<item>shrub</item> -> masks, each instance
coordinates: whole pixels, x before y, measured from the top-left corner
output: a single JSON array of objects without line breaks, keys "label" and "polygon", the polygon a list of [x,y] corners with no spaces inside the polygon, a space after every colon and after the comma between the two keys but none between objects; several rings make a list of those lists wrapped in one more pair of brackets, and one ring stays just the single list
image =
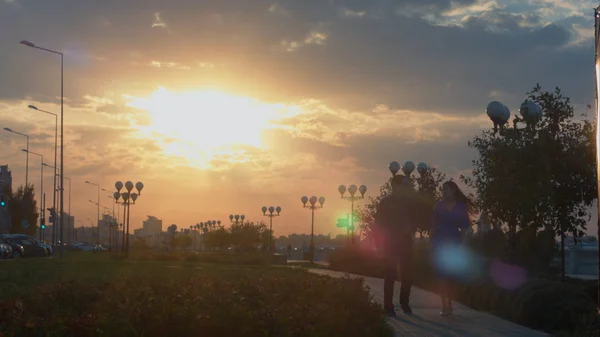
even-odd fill
[{"label": "shrub", "polygon": [[329,256],[329,269],[339,271],[366,276],[374,277],[383,278],[383,260],[377,257],[372,253],[368,253],[365,251],[360,250],[353,247],[346,247],[333,251]]},{"label": "shrub", "polygon": [[44,285],[20,298],[0,300],[0,329],[5,335],[34,336],[189,336],[394,336],[379,307],[372,300],[362,281],[347,278],[338,279],[285,269],[279,270],[236,271],[213,273],[205,272],[200,276],[174,272],[153,277],[145,276],[122,277],[106,283],[70,282]]},{"label": "shrub", "polygon": [[[270,258],[268,254],[262,254],[256,253],[248,254],[226,253],[193,253],[171,252],[148,252],[141,254],[133,254],[128,258],[135,261],[177,261],[190,262],[207,263],[230,264],[255,265],[265,265],[269,264]],[[123,259],[123,256],[114,256],[113,259]]]}]

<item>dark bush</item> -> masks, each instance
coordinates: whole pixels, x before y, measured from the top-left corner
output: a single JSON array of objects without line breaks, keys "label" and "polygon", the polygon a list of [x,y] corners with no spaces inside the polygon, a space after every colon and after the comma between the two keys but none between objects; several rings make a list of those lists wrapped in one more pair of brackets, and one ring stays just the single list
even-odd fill
[{"label": "dark bush", "polygon": [[286,269],[278,270],[234,271],[206,272],[201,276],[191,276],[183,272],[171,272],[150,276],[121,277],[107,283],[71,282],[43,285],[23,297],[0,300],[0,331],[7,336],[243,336],[394,336],[379,307],[373,301],[361,280],[339,279]]},{"label": "dark bush", "polygon": [[353,274],[380,278],[383,277],[383,260],[375,255],[373,253],[359,250],[353,247],[346,247],[333,251],[329,256],[329,269],[337,271],[341,271]]},{"label": "dark bush", "polygon": [[[193,253],[171,252],[148,252],[141,254],[132,254],[128,259],[135,261],[175,261],[192,262],[205,263],[228,264],[255,265],[265,265],[269,264],[270,258],[268,254],[253,253],[249,254],[227,253]],[[114,256],[113,259],[122,259],[122,256]]]}]

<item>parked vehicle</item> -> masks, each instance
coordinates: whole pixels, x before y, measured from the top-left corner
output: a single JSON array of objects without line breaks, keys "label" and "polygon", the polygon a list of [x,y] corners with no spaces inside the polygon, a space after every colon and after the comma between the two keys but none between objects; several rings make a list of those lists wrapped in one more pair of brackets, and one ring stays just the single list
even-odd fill
[{"label": "parked vehicle", "polygon": [[97,252],[102,252],[107,251],[109,250],[101,245],[97,245],[94,247],[94,251]]},{"label": "parked vehicle", "polygon": [[12,247],[5,241],[1,238],[0,239],[0,259],[11,259],[12,257]]},{"label": "parked vehicle", "polygon": [[75,243],[73,246],[75,250],[86,251],[93,251],[95,250],[95,246],[91,244],[87,243]]},{"label": "parked vehicle", "polygon": [[19,258],[24,256],[24,250],[23,246],[17,243],[7,239],[4,235],[0,235],[0,240],[1,240],[10,246],[12,250],[12,258],[14,259]]},{"label": "parked vehicle", "polygon": [[6,240],[13,244],[17,244],[23,247],[22,257],[44,257],[50,255],[47,249],[42,245],[34,238],[30,236],[23,234],[7,234],[2,236]]},{"label": "parked vehicle", "polygon": [[53,249],[52,245],[49,244],[44,241],[39,241],[39,244],[46,248],[47,252],[48,252],[48,256],[52,256],[53,254],[54,249]]}]

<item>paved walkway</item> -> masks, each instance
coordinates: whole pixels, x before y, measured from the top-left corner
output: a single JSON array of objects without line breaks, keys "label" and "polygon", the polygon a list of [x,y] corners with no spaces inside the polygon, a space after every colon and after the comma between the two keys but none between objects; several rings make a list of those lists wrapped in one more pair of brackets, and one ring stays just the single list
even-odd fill
[{"label": "paved walkway", "polygon": [[[476,311],[458,303],[454,302],[454,315],[450,317],[440,317],[440,299],[436,294],[413,287],[410,301],[414,314],[409,316],[398,310],[398,318],[389,319],[389,323],[395,330],[396,336],[443,337],[473,337],[477,336],[494,337],[506,336],[515,337],[540,337],[549,336],[548,334],[532,330],[486,313]],[[379,303],[383,304],[383,279],[364,277],[365,283],[373,294],[375,300]],[[341,277],[349,274],[321,269],[309,269],[314,273],[336,277]],[[396,283],[394,299],[397,300],[400,283]],[[356,275],[350,275],[354,277],[361,277]]]}]

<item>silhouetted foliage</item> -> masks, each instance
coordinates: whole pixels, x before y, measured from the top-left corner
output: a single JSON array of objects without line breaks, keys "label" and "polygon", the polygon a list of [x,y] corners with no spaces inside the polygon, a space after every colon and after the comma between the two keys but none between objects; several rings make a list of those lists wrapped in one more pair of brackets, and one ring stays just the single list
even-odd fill
[{"label": "silhouetted foliage", "polygon": [[210,248],[214,248],[225,249],[231,245],[231,241],[229,233],[224,227],[219,227],[206,233],[204,238],[206,247]]},{"label": "silhouetted foliage", "polygon": [[233,224],[229,230],[231,237],[231,244],[237,252],[250,252],[254,251],[264,242],[263,238],[264,232],[268,232],[266,225],[262,222],[258,223],[254,223],[248,221],[248,222],[237,224]]},{"label": "silhouetted foliage", "polygon": [[[506,130],[503,135],[496,135],[490,130],[484,131],[469,142],[469,147],[477,149],[479,156],[473,163],[473,170],[470,177],[460,177],[464,182],[475,189],[481,209],[487,211],[493,219],[506,224],[513,224],[522,227],[533,226],[537,228],[545,226],[559,234],[559,225],[563,225],[565,231],[577,237],[582,235],[590,216],[588,208],[596,198],[595,149],[595,133],[593,123],[586,119],[574,119],[574,109],[569,98],[563,95],[560,89],[556,88],[553,92],[544,92],[538,83],[527,96],[542,107],[543,117],[534,130],[522,130],[517,133],[510,129]],[[521,118],[516,115],[515,120],[521,122]]]},{"label": "silhouetted foliage", "polygon": [[[28,185],[27,188],[20,186],[15,193],[7,186],[4,193],[7,197],[7,206],[10,217],[10,233],[24,233],[32,236],[36,235],[38,227],[37,222],[39,216],[39,212],[35,198],[35,193],[32,185]],[[27,220],[30,226],[26,229],[22,228],[22,224],[23,220]]]},{"label": "silhouetted foliage", "polygon": [[174,244],[173,242],[174,247],[178,247],[185,251],[186,250],[193,245],[193,240],[191,236],[182,233],[178,233],[174,238]]},{"label": "silhouetted foliage", "polygon": [[136,250],[145,251],[149,249],[145,239],[143,238],[137,237],[139,238],[135,238],[135,240],[133,243],[133,248]]}]

